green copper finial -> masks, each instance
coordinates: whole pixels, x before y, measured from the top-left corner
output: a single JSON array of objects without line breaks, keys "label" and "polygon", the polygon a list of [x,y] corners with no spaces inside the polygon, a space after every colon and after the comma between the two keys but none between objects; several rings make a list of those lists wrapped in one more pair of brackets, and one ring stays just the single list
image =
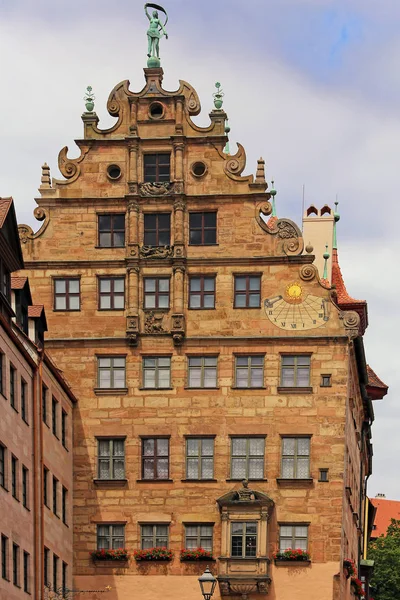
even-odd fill
[{"label": "green copper finial", "polygon": [[[227,137],[231,129],[229,125],[228,119],[226,119],[225,124],[225,128],[224,130]],[[228,139],[223,152],[226,154],[230,154],[229,137]]]},{"label": "green copper finial", "polygon": [[[168,16],[164,8],[159,5],[150,3],[146,3],[144,6],[145,13],[150,23],[147,33],[148,41],[148,50],[147,57],[148,55],[147,66],[149,68],[160,68],[159,45],[160,38],[164,35],[168,40],[168,35],[165,28],[168,21]],[[158,11],[164,12],[166,18],[164,24],[159,20]],[[154,8],[151,17],[148,11],[148,7]]]},{"label": "green copper finial", "polygon": [[214,105],[217,110],[221,110],[223,103],[223,99],[224,95],[223,91],[221,87],[221,83],[216,81],[215,86],[217,91],[213,93],[214,101]]},{"label": "green copper finial", "polygon": [[274,180],[271,180],[271,188],[269,191],[270,196],[271,194],[272,200],[272,216],[275,217],[277,216],[276,210],[275,197],[277,193],[276,189],[274,187]]},{"label": "green copper finial", "polygon": [[86,110],[88,112],[93,112],[94,107],[94,103],[95,97],[92,91],[92,87],[88,86],[86,90],[86,93],[84,97]]},{"label": "green copper finial", "polygon": [[330,257],[330,255],[328,251],[328,244],[326,244],[326,249],[323,255],[324,261],[324,266],[323,279],[327,280],[328,278],[328,268],[327,266],[328,260]]},{"label": "green copper finial", "polygon": [[336,249],[337,251],[337,234],[336,225],[337,223],[340,219],[340,215],[337,211],[338,203],[338,201],[335,202],[334,221],[333,240],[333,249]]}]

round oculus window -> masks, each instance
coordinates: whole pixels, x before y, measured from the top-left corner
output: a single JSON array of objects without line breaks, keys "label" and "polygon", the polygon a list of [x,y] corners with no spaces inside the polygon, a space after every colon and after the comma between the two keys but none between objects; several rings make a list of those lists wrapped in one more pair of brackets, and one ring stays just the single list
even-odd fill
[{"label": "round oculus window", "polygon": [[200,161],[194,163],[191,167],[191,171],[193,175],[197,177],[201,177],[205,175],[207,171],[207,167],[205,163]]},{"label": "round oculus window", "polygon": [[159,119],[163,118],[165,111],[163,104],[159,102],[154,102],[150,105],[149,110],[149,114],[152,119]]},{"label": "round oculus window", "polygon": [[115,180],[119,179],[119,178],[121,175],[121,169],[118,165],[112,164],[107,167],[107,174],[110,179]]}]

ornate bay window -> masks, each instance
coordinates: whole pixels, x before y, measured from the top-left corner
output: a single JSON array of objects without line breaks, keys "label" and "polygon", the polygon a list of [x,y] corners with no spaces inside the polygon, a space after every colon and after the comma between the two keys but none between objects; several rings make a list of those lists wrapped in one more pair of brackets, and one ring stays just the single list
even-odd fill
[{"label": "ornate bay window", "polygon": [[221,541],[221,555],[219,559],[220,570],[218,578],[221,596],[241,596],[254,593],[267,594],[271,580],[269,574],[269,559],[267,555],[268,533],[268,521],[274,505],[273,500],[263,493],[255,490],[249,489],[247,480],[244,480],[240,489],[229,492],[217,500],[220,509],[222,522]]}]

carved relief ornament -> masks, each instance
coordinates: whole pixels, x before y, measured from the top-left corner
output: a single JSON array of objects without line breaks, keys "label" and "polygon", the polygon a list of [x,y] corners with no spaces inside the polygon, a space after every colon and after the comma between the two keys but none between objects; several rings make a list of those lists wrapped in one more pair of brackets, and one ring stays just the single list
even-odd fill
[{"label": "carved relief ornament", "polygon": [[36,219],[40,221],[44,221],[42,225],[39,230],[35,233],[29,225],[24,224],[18,225],[18,230],[19,236],[21,243],[26,244],[28,240],[32,240],[37,238],[41,236],[47,228],[50,220],[49,213],[47,210],[41,207],[36,207],[33,213]]},{"label": "carved relief ornament", "polygon": [[140,258],[159,259],[163,259],[172,257],[174,253],[174,246],[142,246],[140,249]]}]

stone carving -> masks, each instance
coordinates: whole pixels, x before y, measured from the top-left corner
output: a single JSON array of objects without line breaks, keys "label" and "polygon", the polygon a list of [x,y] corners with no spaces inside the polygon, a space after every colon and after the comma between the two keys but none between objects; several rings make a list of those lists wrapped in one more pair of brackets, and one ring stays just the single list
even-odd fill
[{"label": "stone carving", "polygon": [[149,311],[145,316],[144,329],[145,333],[153,334],[158,333],[165,333],[162,322],[164,315],[162,314],[157,314],[153,311]]},{"label": "stone carving", "polygon": [[170,194],[173,188],[170,182],[148,182],[144,183],[139,183],[139,191],[142,196],[150,197],[151,196],[162,196]]},{"label": "stone carving", "polygon": [[183,211],[185,210],[186,204],[184,200],[179,198],[176,198],[174,202],[174,210],[177,211]]},{"label": "stone carving", "polygon": [[230,593],[230,589],[229,582],[227,581],[219,581],[219,583],[220,591],[221,595],[229,595]]},{"label": "stone carving", "polygon": [[303,281],[307,281],[308,282],[313,280],[317,275],[317,271],[315,266],[310,264],[308,265],[303,265],[300,270],[300,277]]},{"label": "stone carving", "polygon": [[278,252],[288,255],[297,255],[302,253],[304,245],[304,243],[301,232],[295,223],[287,219],[277,219],[276,217],[272,217],[267,221],[261,217],[271,215],[272,211],[272,204],[268,201],[263,201],[256,206],[256,212],[255,217],[258,224],[264,231],[271,235],[277,236],[278,240]]},{"label": "stone carving", "polygon": [[175,257],[180,258],[184,257],[185,253],[185,247],[182,245],[176,245],[174,250],[175,252]]},{"label": "stone carving", "polygon": [[257,584],[258,592],[262,594],[268,594],[270,582],[269,580],[262,580],[264,581],[259,581]]},{"label": "stone carving", "polygon": [[142,246],[140,249],[140,256],[143,258],[162,259],[169,258],[173,256],[174,250],[173,246]]},{"label": "stone carving", "polygon": [[172,314],[172,325],[171,329],[172,333],[173,341],[175,345],[181,345],[183,342],[185,334],[185,318],[183,314]]},{"label": "stone carving", "polygon": [[128,182],[128,187],[130,195],[131,194],[138,194],[138,184],[135,182]]},{"label": "stone carving", "polygon": [[135,212],[139,213],[139,204],[137,200],[135,199],[131,199],[128,203],[128,211],[131,212]]},{"label": "stone carving", "polygon": [[350,339],[356,338],[359,334],[360,322],[360,317],[358,313],[354,311],[345,311],[340,314],[340,318],[343,320],[343,324]]},{"label": "stone carving", "polygon": [[60,152],[58,158],[58,163],[59,169],[63,176],[69,181],[65,182],[58,180],[54,180],[59,184],[71,183],[71,182],[76,180],[79,176],[81,171],[80,164],[88,153],[90,149],[89,145],[86,149],[81,149],[81,155],[76,159],[68,159],[67,155],[68,153],[68,148],[66,145]]},{"label": "stone carving", "polygon": [[131,315],[127,317],[127,329],[131,332],[138,332],[139,330],[139,319],[138,315]]},{"label": "stone carving", "polygon": [[181,332],[173,332],[172,338],[175,345],[178,346],[182,345],[184,340],[184,334]]},{"label": "stone carving", "polygon": [[21,243],[26,244],[30,240],[36,239],[42,235],[48,226],[50,220],[48,211],[41,207],[36,207],[33,213],[36,219],[40,221],[44,221],[43,225],[40,228],[35,234],[32,229],[29,225],[24,224],[18,225],[18,230],[19,236]]},{"label": "stone carving", "polygon": [[245,502],[254,501],[255,499],[255,495],[253,491],[248,487],[248,480],[244,479],[242,482],[242,488],[238,490],[237,489],[238,499],[241,502]]},{"label": "stone carving", "polygon": [[241,596],[243,600],[247,600],[248,596],[252,593],[257,591],[257,581],[251,582],[245,582],[241,583],[230,581],[229,584],[231,593]]},{"label": "stone carving", "polygon": [[174,314],[176,315],[172,315],[172,330],[183,330],[185,322],[183,314]]},{"label": "stone carving", "polygon": [[243,171],[246,165],[246,153],[244,147],[238,142],[238,150],[236,154],[231,156],[224,155],[227,159],[224,165],[224,170],[227,175],[232,179],[236,179]]}]

